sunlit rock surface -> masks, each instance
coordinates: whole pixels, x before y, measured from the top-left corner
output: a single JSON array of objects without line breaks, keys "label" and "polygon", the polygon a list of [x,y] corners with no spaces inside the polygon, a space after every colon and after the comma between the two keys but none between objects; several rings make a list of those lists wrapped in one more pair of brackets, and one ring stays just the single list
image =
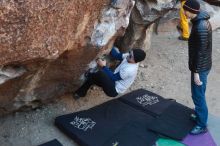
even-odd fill
[{"label": "sunlit rock surface", "polygon": [[109,51],[116,39],[117,44],[122,52],[134,47],[138,47],[147,50],[150,46],[150,40],[154,22],[156,22],[174,7],[176,1],[166,0],[151,1],[143,0],[95,0],[27,0],[1,0],[0,3],[0,68],[0,115],[12,112],[17,110],[34,108],[51,101],[78,88],[82,81],[80,80],[87,69],[95,67],[94,60],[104,50]]},{"label": "sunlit rock surface", "polygon": [[34,108],[45,102],[53,100],[57,97],[76,89],[81,84],[80,77],[88,67],[88,65],[96,56],[101,48],[107,49],[107,44],[112,43],[119,33],[118,32],[119,29],[124,29],[128,26],[130,14],[135,1],[129,0],[125,2],[121,0],[114,4],[109,1],[97,0],[76,0],[72,1],[62,0],[52,0],[48,1],[44,0],[24,0],[14,1],[2,0],[0,3],[0,66],[0,114],[2,114],[25,108]]}]

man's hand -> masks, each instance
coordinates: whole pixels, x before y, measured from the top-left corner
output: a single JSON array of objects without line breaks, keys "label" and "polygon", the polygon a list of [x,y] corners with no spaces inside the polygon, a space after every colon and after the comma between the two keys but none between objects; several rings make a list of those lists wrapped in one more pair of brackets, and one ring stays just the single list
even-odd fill
[{"label": "man's hand", "polygon": [[196,85],[201,86],[203,84],[200,80],[199,73],[194,73],[194,81]]},{"label": "man's hand", "polygon": [[100,55],[109,54],[110,50],[103,48],[101,49],[100,49],[99,53]]},{"label": "man's hand", "polygon": [[106,60],[103,60],[100,58],[96,60],[97,64],[101,67],[107,66],[106,65]]}]

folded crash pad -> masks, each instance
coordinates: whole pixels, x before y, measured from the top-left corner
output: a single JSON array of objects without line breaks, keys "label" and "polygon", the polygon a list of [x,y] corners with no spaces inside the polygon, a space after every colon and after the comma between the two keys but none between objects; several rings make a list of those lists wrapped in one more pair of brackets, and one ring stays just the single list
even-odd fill
[{"label": "folded crash pad", "polygon": [[188,146],[217,146],[212,137],[210,133],[208,131],[207,133],[196,135],[190,135],[190,134],[186,136],[182,142],[183,143],[187,145]]},{"label": "folded crash pad", "polygon": [[118,99],[125,103],[139,110],[143,110],[142,111],[155,117],[160,116],[164,111],[166,109],[173,103],[175,102],[174,100],[166,99],[161,96],[146,90],[142,89],[137,89],[139,90],[134,91],[123,96]]},{"label": "folded crash pad", "polygon": [[[132,146],[152,146],[152,144],[156,142],[157,138],[157,134],[151,131],[147,130],[150,122],[154,119],[153,117],[135,109],[128,105],[116,99],[87,110],[58,117],[55,120],[55,124],[65,133],[72,138],[78,143],[82,146],[112,146],[113,142],[115,145],[126,142],[126,144],[132,143]],[[137,143],[137,145],[134,144],[134,141],[137,139],[144,142]]]},{"label": "folded crash pad", "polygon": [[179,103],[178,103],[174,100],[166,99],[161,96],[146,90],[142,89],[138,89],[119,98],[119,100],[133,107],[138,110],[156,117],[149,126],[151,130],[169,137],[179,140],[183,139],[188,133],[192,128],[194,126],[194,122],[189,119],[190,115],[195,112],[191,109]]},{"label": "folded crash pad", "polygon": [[150,129],[158,133],[176,140],[182,140],[191,130],[195,124],[194,121],[190,120],[190,115],[195,112],[191,109],[183,105],[176,102],[175,102],[166,109],[161,116],[158,117],[150,123],[149,128]]},{"label": "folded crash pad", "polygon": [[57,139],[53,139],[55,140],[52,140],[43,144],[39,145],[40,146],[62,146],[62,145]]}]

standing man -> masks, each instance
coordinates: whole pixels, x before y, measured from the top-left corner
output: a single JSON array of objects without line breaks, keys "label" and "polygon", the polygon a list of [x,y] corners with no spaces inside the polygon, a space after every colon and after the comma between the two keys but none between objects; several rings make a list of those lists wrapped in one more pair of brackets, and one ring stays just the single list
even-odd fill
[{"label": "standing man", "polygon": [[99,65],[101,69],[98,72],[94,73],[90,73],[88,74],[88,78],[82,86],[73,93],[73,97],[76,99],[86,96],[87,92],[92,85],[96,85],[101,87],[107,96],[114,97],[118,95],[119,94],[123,93],[131,86],[134,81],[136,77],[139,65],[139,62],[143,61],[145,58],[146,54],[143,50],[139,49],[132,49],[129,53],[125,53],[123,54],[119,52],[113,47],[110,53],[112,57],[116,59],[121,61],[121,62],[114,72],[110,70],[111,69],[106,66],[106,61],[101,59],[97,60],[98,67]]},{"label": "standing man", "polygon": [[200,4],[195,0],[187,0],[183,6],[184,12],[185,10],[185,15],[190,19],[191,19],[192,24],[192,28],[190,36],[188,41],[189,55],[189,68],[191,72],[191,86],[192,98],[195,105],[195,113],[196,117],[195,119],[197,123],[195,127],[191,130],[191,134],[197,135],[198,134],[202,133],[207,132],[207,128],[208,110],[206,102],[205,91],[206,93],[207,78],[212,66],[212,29],[209,21],[208,21],[210,17],[206,12],[200,10]]}]

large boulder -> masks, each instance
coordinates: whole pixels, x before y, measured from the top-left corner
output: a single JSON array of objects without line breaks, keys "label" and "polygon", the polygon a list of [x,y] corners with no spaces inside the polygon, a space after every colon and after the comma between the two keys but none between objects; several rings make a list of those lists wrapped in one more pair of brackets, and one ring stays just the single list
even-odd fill
[{"label": "large boulder", "polygon": [[119,30],[128,26],[130,14],[134,4],[134,0],[118,1],[115,5],[106,0],[75,0],[71,1],[63,0],[52,0],[48,1],[42,0],[31,0],[27,1],[23,0],[13,0],[11,1],[0,1],[0,66],[0,115],[21,109],[28,108],[35,108],[41,104],[52,100],[64,94],[76,89],[81,84],[80,77],[85,71],[89,64],[96,56],[101,48],[107,49],[109,43],[113,42],[116,37],[120,34]]},{"label": "large boulder", "polygon": [[94,0],[47,0],[9,0],[1,0],[0,3],[0,68],[0,115],[23,109],[35,108],[42,104],[53,100],[65,94],[75,90],[82,82],[84,72],[89,68],[95,68],[95,58],[101,54],[104,50],[108,52],[116,39],[120,41],[117,42],[123,52],[133,47],[139,47],[146,50],[150,47],[150,39],[152,31],[152,24],[165,15],[168,11],[172,9],[175,3],[174,0],[135,0]]}]

